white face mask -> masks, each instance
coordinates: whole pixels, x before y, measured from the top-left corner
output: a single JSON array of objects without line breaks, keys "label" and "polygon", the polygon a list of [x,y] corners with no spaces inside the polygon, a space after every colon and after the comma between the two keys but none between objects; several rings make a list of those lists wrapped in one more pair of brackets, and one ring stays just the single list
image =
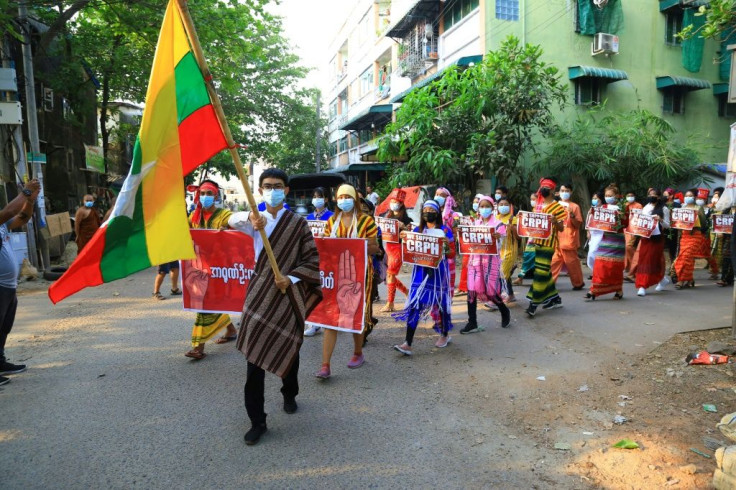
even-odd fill
[{"label": "white face mask", "polygon": [[396,212],[397,212],[400,210],[401,206],[399,203],[390,203],[390,207],[391,211]]},{"label": "white face mask", "polygon": [[628,203],[633,203],[635,200],[635,196],[627,196],[626,199]]},{"label": "white face mask", "polygon": [[697,199],[696,202],[697,205],[700,206],[704,206],[705,204],[705,200],[701,199]]}]

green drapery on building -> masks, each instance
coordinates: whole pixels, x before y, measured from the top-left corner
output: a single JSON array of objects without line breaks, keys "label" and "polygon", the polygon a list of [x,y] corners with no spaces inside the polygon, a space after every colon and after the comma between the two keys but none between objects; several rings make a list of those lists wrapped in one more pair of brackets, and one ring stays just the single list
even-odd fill
[{"label": "green drapery on building", "polygon": [[703,53],[704,49],[705,39],[698,34],[704,24],[706,19],[705,15],[696,16],[696,9],[684,9],[683,14],[683,29],[689,26],[693,26],[692,29],[696,34],[690,38],[682,41],[682,64],[685,69],[693,73],[699,72],[702,64]]},{"label": "green drapery on building", "polygon": [[719,68],[719,76],[721,80],[728,81],[730,77],[731,63],[731,54],[726,47],[731,44],[736,44],[736,25],[724,31],[721,38],[721,46],[719,58],[720,63]]},{"label": "green drapery on building", "polygon": [[623,29],[623,12],[621,4],[621,0],[611,0],[602,8],[598,8],[593,4],[593,0],[578,0],[578,24],[580,33],[586,35],[594,35],[601,32],[612,34],[616,34]]}]

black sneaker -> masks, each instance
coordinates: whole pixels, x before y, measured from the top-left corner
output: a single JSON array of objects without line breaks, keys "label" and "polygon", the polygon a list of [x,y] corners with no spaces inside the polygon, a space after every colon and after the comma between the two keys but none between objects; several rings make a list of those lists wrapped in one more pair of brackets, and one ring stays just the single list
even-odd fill
[{"label": "black sneaker", "polygon": [[459,332],[462,334],[467,334],[479,332],[481,331],[476,323],[470,323],[470,322],[466,324],[466,326]]},{"label": "black sneaker", "polygon": [[291,399],[284,398],[283,408],[284,412],[288,414],[292,414],[296,412],[298,408],[298,406],[294,398],[289,398]]},{"label": "black sneaker", "polygon": [[261,436],[267,432],[267,427],[265,423],[255,425],[245,434],[244,438],[246,445],[255,445],[259,440]]},{"label": "black sneaker", "polygon": [[544,310],[561,308],[562,307],[562,303],[561,298],[556,298],[556,299],[543,305],[542,308]]},{"label": "black sneaker", "polygon": [[534,317],[536,312],[537,306],[535,305],[530,304],[526,310],[525,311],[529,317]]},{"label": "black sneaker", "polygon": [[10,382],[10,378],[4,377],[5,376],[0,376],[0,386],[4,385]]},{"label": "black sneaker", "polygon": [[0,375],[16,374],[26,371],[27,366],[22,364],[18,365],[10,363],[4,360],[0,365]]}]

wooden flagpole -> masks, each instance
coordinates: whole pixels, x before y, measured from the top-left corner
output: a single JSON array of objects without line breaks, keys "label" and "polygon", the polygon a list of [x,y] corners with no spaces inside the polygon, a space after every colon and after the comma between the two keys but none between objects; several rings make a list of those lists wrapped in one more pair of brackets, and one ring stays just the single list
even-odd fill
[{"label": "wooden flagpole", "polygon": [[[188,8],[186,0],[176,0],[181,14],[185,29],[190,40],[194,55],[205,80],[206,87],[229,149],[236,171],[246,195],[251,211],[257,218],[260,216],[254,196],[248,183],[244,169],[223,110],[221,102],[212,82],[212,76],[206,61],[191,17]],[[264,248],[277,281],[283,277],[277,263],[265,230],[261,228],[260,233]],[[281,293],[285,293],[284,288]]]}]

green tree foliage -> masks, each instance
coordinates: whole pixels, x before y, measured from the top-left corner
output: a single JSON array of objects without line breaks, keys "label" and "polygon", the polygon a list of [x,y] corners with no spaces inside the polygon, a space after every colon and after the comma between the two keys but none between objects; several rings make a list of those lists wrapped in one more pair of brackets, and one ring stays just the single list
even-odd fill
[{"label": "green tree foliage", "polygon": [[572,179],[588,184],[592,190],[615,182],[624,191],[632,191],[641,197],[649,187],[661,188],[703,178],[700,159],[695,145],[689,141],[683,141],[667,121],[645,110],[634,110],[629,112],[608,114],[602,118],[597,111],[581,115],[550,133],[548,140],[549,148],[545,158],[535,164],[535,170],[541,173]]},{"label": "green tree foliage", "polygon": [[728,37],[736,27],[736,0],[711,0],[708,6],[700,6],[697,15],[705,15],[706,19],[705,24],[699,29],[693,29],[693,26],[686,27],[679,35],[685,39],[695,36],[720,40],[721,36]]},{"label": "green tree foliage", "polygon": [[566,97],[566,87],[560,83],[557,69],[540,60],[542,49],[535,45],[522,45],[517,38],[509,36],[498,50],[488,52],[481,63],[462,71],[456,67],[448,69],[441,79],[409,94],[396,114],[396,121],[387,126],[384,137],[380,140],[378,158],[389,162],[404,156],[408,161],[391,170],[391,186],[436,183],[458,182],[473,190],[476,178],[495,176],[505,183],[521,178],[520,159],[525,152],[534,150],[532,142],[536,134],[547,134],[555,124],[551,110],[555,104],[563,107]]}]

